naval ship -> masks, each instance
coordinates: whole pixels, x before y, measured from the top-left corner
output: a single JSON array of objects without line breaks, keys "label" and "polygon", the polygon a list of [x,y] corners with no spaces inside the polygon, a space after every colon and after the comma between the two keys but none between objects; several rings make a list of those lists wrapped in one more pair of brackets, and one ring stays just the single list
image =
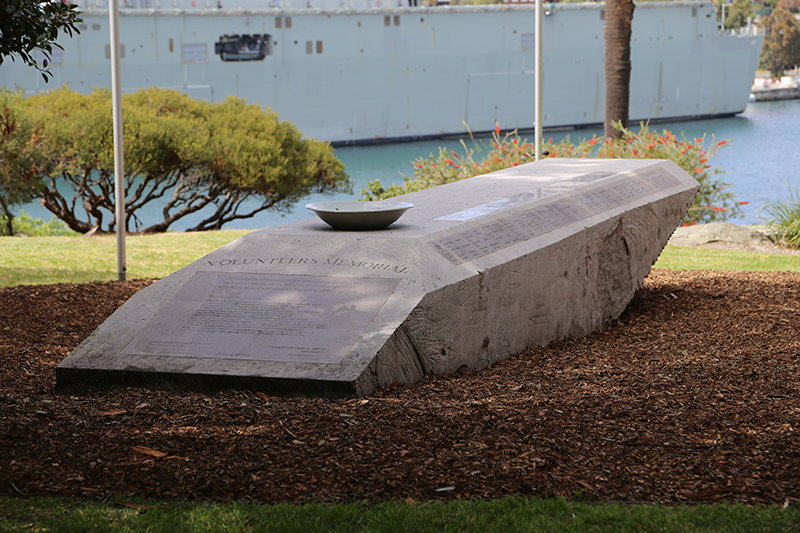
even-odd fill
[{"label": "naval ship", "polygon": [[[121,0],[120,19],[122,89],[128,92],[151,86],[175,89],[194,97],[218,102],[233,94],[277,112],[282,120],[294,122],[306,135],[338,145],[425,139],[501,130],[531,130],[534,126],[534,76],[535,12],[533,3],[486,5],[417,5],[418,0],[238,0],[175,0]],[[713,2],[638,2],[633,19],[630,121],[659,121],[732,116],[746,109],[763,38],[752,26],[736,32],[720,28]],[[587,127],[602,124],[604,104],[603,52],[604,3],[546,3],[542,23],[543,129]],[[63,85],[82,93],[111,85],[108,0],[79,0],[84,19],[78,36],[61,38],[50,63],[51,81],[46,84],[37,70],[9,60],[0,65],[0,85],[35,93]]]}]

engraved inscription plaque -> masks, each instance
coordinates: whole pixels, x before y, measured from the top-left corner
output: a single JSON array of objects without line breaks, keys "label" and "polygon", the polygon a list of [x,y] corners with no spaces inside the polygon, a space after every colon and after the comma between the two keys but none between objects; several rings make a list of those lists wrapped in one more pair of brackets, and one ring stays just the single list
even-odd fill
[{"label": "engraved inscription plaque", "polygon": [[122,351],[122,355],[139,355],[335,364],[339,364],[399,284],[398,279],[311,276],[243,273],[224,273],[200,271],[196,273]]},{"label": "engraved inscription plaque", "polygon": [[[620,180],[602,184],[551,203],[543,205],[536,201],[545,196],[531,193],[485,205],[504,209],[530,201],[531,209],[515,214],[432,241],[429,244],[452,263],[458,265],[555,230],[642,198],[648,195],[680,184],[680,180],[671,174],[656,169]],[[583,180],[574,180],[576,184],[584,184],[590,181],[601,181],[611,174],[587,174]],[[471,218],[471,212],[454,213],[453,218],[442,217],[436,220],[458,220]],[[485,209],[487,214],[493,209]]]},{"label": "engraved inscription plaque", "polygon": [[520,194],[506,198],[440,217],[434,220],[455,221],[465,221],[506,209],[514,207],[521,204],[540,199],[556,194],[569,191],[581,185],[613,175],[613,173],[605,172],[596,172],[578,176],[572,179],[558,182]]}]

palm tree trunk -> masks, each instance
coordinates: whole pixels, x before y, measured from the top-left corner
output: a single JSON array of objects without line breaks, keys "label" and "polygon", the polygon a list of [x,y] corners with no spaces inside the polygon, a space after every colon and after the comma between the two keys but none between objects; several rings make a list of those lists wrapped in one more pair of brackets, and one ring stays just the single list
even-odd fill
[{"label": "palm tree trunk", "polygon": [[619,120],[626,129],[629,124],[629,105],[631,65],[630,56],[630,47],[634,6],[633,0],[606,0],[604,33],[605,51],[604,61],[605,91],[604,136],[608,138],[619,138],[620,133],[611,125]]}]

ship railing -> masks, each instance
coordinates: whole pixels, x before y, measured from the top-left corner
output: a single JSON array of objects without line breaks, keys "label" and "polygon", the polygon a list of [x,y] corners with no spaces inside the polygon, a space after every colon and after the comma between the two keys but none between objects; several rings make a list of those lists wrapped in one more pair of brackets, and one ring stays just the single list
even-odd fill
[{"label": "ship railing", "polygon": [[724,28],[720,23],[720,33],[723,34],[741,37],[750,37],[760,35],[764,33],[764,29],[758,25],[751,23],[739,28]]}]

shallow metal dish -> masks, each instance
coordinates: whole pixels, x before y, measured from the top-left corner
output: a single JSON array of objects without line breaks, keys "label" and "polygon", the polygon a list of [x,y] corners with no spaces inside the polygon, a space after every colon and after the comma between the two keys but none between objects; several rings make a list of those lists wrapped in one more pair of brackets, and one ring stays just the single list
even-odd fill
[{"label": "shallow metal dish", "polygon": [[322,220],[335,229],[339,230],[360,231],[385,229],[397,220],[409,209],[414,205],[410,203],[398,202],[338,201],[331,201],[327,202],[318,202],[307,204],[306,208],[312,211]]}]

